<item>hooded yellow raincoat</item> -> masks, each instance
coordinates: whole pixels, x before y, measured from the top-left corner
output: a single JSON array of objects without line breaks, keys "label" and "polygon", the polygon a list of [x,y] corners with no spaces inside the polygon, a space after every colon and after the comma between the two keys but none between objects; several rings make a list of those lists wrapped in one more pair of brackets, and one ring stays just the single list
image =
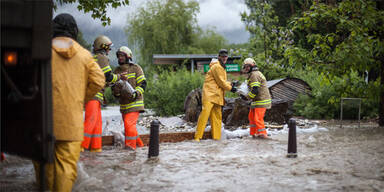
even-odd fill
[{"label": "hooded yellow raincoat", "polygon": [[203,86],[202,99],[203,104],[201,113],[200,113],[197,125],[195,136],[195,140],[199,141],[202,138],[206,124],[210,117],[211,126],[212,138],[218,141],[221,137],[221,131],[222,113],[221,108],[224,104],[224,92],[232,89],[230,82],[227,82],[227,75],[225,69],[218,60],[210,62],[210,70],[207,72]]},{"label": "hooded yellow raincoat", "polygon": [[210,62],[210,70],[207,72],[205,80],[203,87],[202,98],[203,102],[205,101],[213,103],[222,106],[224,105],[224,95],[225,91],[228,91],[232,89],[230,82],[227,82],[227,75],[224,67],[222,66],[218,60]]},{"label": "hooded yellow raincoat", "polygon": [[52,79],[53,113],[54,134],[57,140],[72,141],[83,141],[84,126],[83,123],[83,108],[85,102],[93,98],[94,95],[104,87],[105,81],[104,75],[98,64],[94,60],[91,54],[87,50],[82,47],[75,41],[67,37],[57,37],[53,39],[52,46]]}]

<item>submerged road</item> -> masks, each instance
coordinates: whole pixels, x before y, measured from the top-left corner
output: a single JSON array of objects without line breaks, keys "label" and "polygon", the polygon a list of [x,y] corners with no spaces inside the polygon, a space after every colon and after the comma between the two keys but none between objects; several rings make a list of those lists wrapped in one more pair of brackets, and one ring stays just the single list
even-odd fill
[{"label": "submerged road", "polygon": [[[304,133],[298,134],[297,143],[298,158],[286,158],[287,148],[287,134],[274,135],[272,140],[253,139],[249,137],[230,139],[220,141],[204,140],[198,143],[191,141],[186,141],[178,143],[161,143],[160,148],[160,155],[157,161],[147,161],[148,147],[143,147],[134,152],[111,146],[104,147],[103,152],[97,154],[86,152],[81,154],[79,166],[79,175],[73,191],[106,191],[110,192],[129,191],[241,191],[384,191],[384,128],[372,127],[346,127],[342,129],[330,126],[328,131]],[[30,161],[9,155],[6,163],[0,163],[1,172],[0,177],[0,191],[32,191],[38,189],[34,185],[34,172]]]}]

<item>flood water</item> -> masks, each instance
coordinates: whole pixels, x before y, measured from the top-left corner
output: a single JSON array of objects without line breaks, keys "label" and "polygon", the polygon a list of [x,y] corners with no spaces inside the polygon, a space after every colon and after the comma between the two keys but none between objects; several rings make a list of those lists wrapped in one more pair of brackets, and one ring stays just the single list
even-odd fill
[{"label": "flood water", "polygon": [[[384,191],[384,128],[362,126],[362,128],[344,128],[328,127],[329,131],[310,133],[298,133],[297,142],[298,158],[286,158],[287,150],[287,134],[272,135],[272,140],[253,139],[249,137],[218,141],[204,140],[198,143],[191,141],[176,143],[160,143],[160,154],[158,160],[148,160],[148,147],[139,148],[134,152],[110,146],[104,147],[102,153],[96,153],[85,152],[81,154],[78,170],[78,179],[72,191],[107,191],[111,192],[132,191],[229,191]],[[0,191],[31,191],[36,190],[33,167],[30,161],[15,157],[10,155],[6,163],[0,163],[1,170],[0,179]]]}]

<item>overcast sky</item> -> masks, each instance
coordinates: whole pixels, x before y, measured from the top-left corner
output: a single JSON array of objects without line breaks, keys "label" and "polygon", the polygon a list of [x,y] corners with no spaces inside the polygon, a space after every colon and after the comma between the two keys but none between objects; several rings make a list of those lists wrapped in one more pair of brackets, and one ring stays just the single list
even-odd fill
[{"label": "overcast sky", "polygon": [[[241,21],[240,12],[247,10],[244,0],[197,0],[200,4],[200,11],[197,15],[198,25],[203,28],[215,28],[217,32],[221,34],[231,43],[239,43],[248,42],[249,34],[245,29],[245,25]],[[90,13],[85,14],[82,12],[77,10],[77,4],[65,4],[61,6],[54,12],[54,16],[60,13],[71,13],[75,18],[81,31],[85,32],[85,39],[90,42],[95,38],[98,34],[92,32],[102,33],[106,34],[109,30],[119,28],[121,32],[121,38],[125,36],[123,28],[126,26],[128,13],[131,14],[141,6],[143,6],[143,0],[130,0],[130,6],[120,7],[116,9],[108,8],[107,14],[111,19],[111,26],[103,27],[99,19],[93,20]]]}]

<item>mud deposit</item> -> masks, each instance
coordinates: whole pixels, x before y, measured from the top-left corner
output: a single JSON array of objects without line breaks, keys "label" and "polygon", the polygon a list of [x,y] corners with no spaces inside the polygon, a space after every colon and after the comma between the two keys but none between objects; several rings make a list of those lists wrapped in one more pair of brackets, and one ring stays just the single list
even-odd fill
[{"label": "mud deposit", "polygon": [[[103,152],[97,154],[86,152],[81,154],[78,170],[79,174],[73,191],[107,191],[111,192],[130,191],[250,191],[375,191],[384,191],[384,128],[368,126],[339,128],[325,125],[328,131],[309,133],[299,133],[297,138],[298,158],[286,158],[287,148],[287,134],[272,135],[272,140],[253,139],[250,137],[222,140],[223,141],[204,140],[198,143],[190,141],[178,143],[161,143],[160,148],[160,155],[158,160],[147,161],[148,147],[140,148],[134,152],[121,149],[111,146],[103,147]],[[13,156],[7,156],[6,162],[0,163],[0,191],[31,191],[36,190],[33,166],[30,161]]]}]

